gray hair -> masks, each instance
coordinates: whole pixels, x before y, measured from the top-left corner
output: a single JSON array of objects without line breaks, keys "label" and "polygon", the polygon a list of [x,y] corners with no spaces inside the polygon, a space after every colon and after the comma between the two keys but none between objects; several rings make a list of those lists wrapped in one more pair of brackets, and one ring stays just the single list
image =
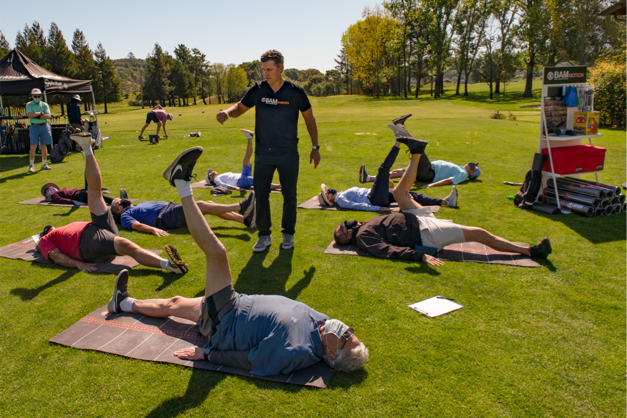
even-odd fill
[{"label": "gray hair", "polygon": [[337,356],[334,360],[330,359],[325,353],[324,358],[325,362],[331,367],[337,371],[350,372],[359,370],[363,368],[368,360],[369,356],[369,351],[362,342],[355,348],[351,350],[340,349]]}]

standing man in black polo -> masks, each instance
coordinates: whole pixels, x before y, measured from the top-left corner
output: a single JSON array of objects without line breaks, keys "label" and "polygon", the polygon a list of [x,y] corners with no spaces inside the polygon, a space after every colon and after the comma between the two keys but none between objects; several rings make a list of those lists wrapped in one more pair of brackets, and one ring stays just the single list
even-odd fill
[{"label": "standing man in black polo", "polygon": [[317,126],[309,100],[303,88],[283,78],[284,59],[281,53],[275,50],[269,50],[260,57],[265,80],[257,82],[248,90],[240,101],[227,109],[216,114],[217,120],[222,124],[230,117],[238,117],[256,105],[255,137],[256,141],[255,153],[254,186],[257,203],[257,227],[259,231],[259,239],[252,250],[257,252],[264,251],[271,243],[271,219],[269,199],[274,171],[278,171],[284,202],[283,206],[282,227],[283,238],[282,249],[293,249],[296,219],[298,174],[299,170],[298,137],[297,127],[300,110],[305,121],[312,143],[310,159],[316,169],[320,161]]}]

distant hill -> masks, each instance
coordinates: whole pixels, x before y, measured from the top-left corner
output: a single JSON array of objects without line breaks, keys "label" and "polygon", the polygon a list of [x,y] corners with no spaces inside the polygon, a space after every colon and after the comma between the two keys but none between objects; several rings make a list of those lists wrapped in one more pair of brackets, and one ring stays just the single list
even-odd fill
[{"label": "distant hill", "polygon": [[125,58],[121,59],[113,60],[117,75],[120,81],[120,89],[122,94],[137,94],[140,90],[141,78],[141,74],[145,68],[146,63],[144,59],[130,58]]}]

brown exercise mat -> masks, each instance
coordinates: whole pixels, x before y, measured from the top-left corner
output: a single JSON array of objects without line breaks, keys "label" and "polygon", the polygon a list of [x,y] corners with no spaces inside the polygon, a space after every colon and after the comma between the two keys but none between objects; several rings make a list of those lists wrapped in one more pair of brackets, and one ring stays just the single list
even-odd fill
[{"label": "brown exercise mat", "polygon": [[[477,242],[466,242],[464,243],[452,244],[435,253],[435,257],[442,260],[449,261],[475,262],[482,263],[510,265],[524,267],[540,267],[540,264],[531,257],[516,253],[509,253],[497,251],[491,248]],[[355,245],[342,245],[336,244],[334,240],[325,251],[326,254],[347,255],[372,256],[367,252],[362,250]],[[520,243],[516,243],[522,245],[527,245]]]},{"label": "brown exercise mat", "polygon": [[214,364],[204,360],[192,361],[180,359],[172,354],[177,350],[195,345],[203,347],[208,340],[199,331],[195,323],[185,319],[173,317],[165,318],[154,318],[135,313],[108,314],[105,306],[81,319],[69,328],[51,339],[50,342],[74,348],[99,351],[142,360],[169,363],[200,369],[215,371],[276,382],[326,388],[332,375],[331,369],[322,361],[305,369],[294,372],[289,375],[263,376],[253,375],[247,370]]},{"label": "brown exercise mat", "polygon": [[[63,207],[69,207],[88,208],[87,204],[83,205],[75,206],[77,205],[63,204],[50,202],[46,201],[43,197],[39,197],[31,199],[20,202],[18,202],[19,204],[34,205],[50,206]],[[136,201],[139,199],[128,199],[131,201]]]},{"label": "brown exercise mat", "polygon": [[[214,186],[210,185],[208,185],[204,180],[198,182],[192,183],[192,188],[194,188],[213,189]],[[236,191],[245,191],[249,192],[255,190],[252,186],[249,188],[230,187],[231,190]],[[271,190],[271,193],[281,193],[281,190]]]},{"label": "brown exercise mat", "polygon": [[[0,248],[0,257],[12,259],[17,259],[27,261],[32,261],[64,267],[45,259],[41,254],[36,251],[35,243],[31,236],[26,239]],[[104,263],[97,263],[97,273],[109,273],[117,275],[121,271],[125,269],[130,269],[140,264],[129,256],[116,256],[112,261]],[[148,250],[158,255],[162,253],[162,250]]]},{"label": "brown exercise mat", "polygon": [[[298,208],[309,209],[335,210],[340,211],[357,211],[352,209],[347,209],[341,208],[335,205],[333,206],[326,206],[320,205],[317,195],[299,205],[298,204]],[[389,210],[381,210],[378,212],[398,212],[399,210],[398,204],[395,202],[390,205]],[[440,206],[425,206],[424,209],[433,213],[438,213]]]}]

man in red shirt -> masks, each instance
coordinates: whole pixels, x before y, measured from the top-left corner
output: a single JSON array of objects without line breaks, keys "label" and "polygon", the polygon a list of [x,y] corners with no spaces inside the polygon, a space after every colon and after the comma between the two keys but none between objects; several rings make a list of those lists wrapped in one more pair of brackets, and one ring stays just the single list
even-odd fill
[{"label": "man in red shirt", "polygon": [[146,122],[141,131],[137,139],[144,139],[143,134],[146,128],[153,122],[157,123],[157,129],[156,134],[159,135],[160,129],[163,124],[164,137],[168,138],[165,125],[168,120],[173,120],[173,114],[167,114],[160,104],[158,105],[151,110],[151,111],[147,113]]},{"label": "man in red shirt", "polygon": [[111,214],[102,196],[101,189],[101,173],[91,147],[92,140],[90,134],[79,137],[73,135],[73,139],[84,149],[86,164],[85,175],[87,183],[88,204],[92,222],[74,222],[60,228],[56,228],[51,225],[46,226],[40,236],[37,249],[46,259],[67,267],[77,268],[83,271],[93,272],[97,270],[96,263],[109,261],[117,255],[133,257],[140,264],[182,274],[188,271],[188,266],[179,256],[177,250],[168,244],[165,249],[168,259],[163,259],[128,240],[119,236],[119,232]]}]

